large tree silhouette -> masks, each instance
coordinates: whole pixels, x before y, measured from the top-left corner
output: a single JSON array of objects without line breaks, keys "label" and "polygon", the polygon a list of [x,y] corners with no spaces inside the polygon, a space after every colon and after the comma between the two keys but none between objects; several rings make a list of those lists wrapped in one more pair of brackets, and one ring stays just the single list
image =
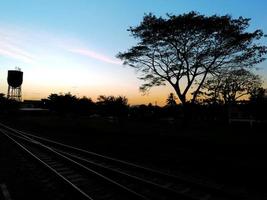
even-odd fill
[{"label": "large tree silhouette", "polygon": [[[188,101],[195,102],[201,88],[207,77],[219,72],[224,68],[245,68],[252,67],[256,64],[261,62],[266,58],[262,57],[266,54],[266,47],[255,43],[264,36],[262,30],[256,30],[252,32],[247,32],[246,29],[248,28],[250,19],[240,17],[234,20],[230,15],[220,16],[215,15],[211,16],[201,15],[195,12],[191,12],[183,15],[167,15],[167,18],[157,17],[152,14],[145,15],[142,22],[137,27],[130,27],[129,31],[134,38],[138,40],[138,43],[125,52],[121,52],[116,56],[123,60],[125,65],[129,65],[137,69],[140,74],[139,78],[145,82],[140,88],[142,91],[146,91],[155,86],[170,84],[174,89],[181,102],[184,104]],[[188,99],[190,93],[194,94]]]}]

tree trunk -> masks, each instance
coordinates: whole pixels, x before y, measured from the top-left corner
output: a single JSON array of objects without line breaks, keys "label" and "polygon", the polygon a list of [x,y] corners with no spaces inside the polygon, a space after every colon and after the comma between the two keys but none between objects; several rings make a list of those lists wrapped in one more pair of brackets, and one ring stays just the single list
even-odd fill
[{"label": "tree trunk", "polygon": [[181,92],[178,86],[174,84],[171,84],[173,87],[178,97],[181,102],[182,105],[185,105],[186,101],[186,95],[181,93]]},{"label": "tree trunk", "polygon": [[183,105],[187,104],[186,103],[186,95],[180,94],[176,91],[178,97],[182,104]]},{"label": "tree trunk", "polygon": [[181,95],[180,100],[183,105],[184,105],[188,102],[186,102],[186,98],[185,95]]}]

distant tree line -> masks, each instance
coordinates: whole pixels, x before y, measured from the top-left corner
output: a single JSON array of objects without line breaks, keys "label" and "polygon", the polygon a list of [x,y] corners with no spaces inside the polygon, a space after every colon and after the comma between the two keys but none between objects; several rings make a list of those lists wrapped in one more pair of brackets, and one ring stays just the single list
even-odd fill
[{"label": "distant tree line", "polygon": [[[100,95],[95,102],[90,98],[86,97],[79,98],[69,93],[64,94],[52,94],[46,99],[42,99],[43,107],[59,114],[64,114],[93,115],[108,117],[114,117],[117,119],[126,119],[149,120],[168,118],[176,119],[197,120],[215,120],[220,121],[227,120],[229,108],[228,104],[222,101],[213,101],[206,99],[206,101],[199,100],[194,103],[182,104],[177,102],[177,97],[171,92],[166,99],[166,105],[161,107],[156,105],[149,104],[147,105],[144,104],[133,106],[128,105],[128,99],[124,96],[110,96]],[[233,101],[236,103],[230,105],[243,111],[245,111],[256,118],[267,118],[263,112],[267,107],[267,100],[264,94],[265,90],[262,88],[258,88],[257,90],[253,90],[249,95],[249,100]]]},{"label": "distant tree line", "polygon": [[53,94],[49,95],[47,99],[42,99],[43,107],[48,109],[57,113],[65,114],[69,113],[82,114],[87,115],[98,114],[104,116],[114,116],[120,118],[127,117],[129,107],[127,98],[123,96],[110,96],[100,95],[95,103],[91,98],[85,97],[79,98],[74,95],[70,93],[64,94]]},{"label": "distant tree line", "polygon": [[[111,117],[115,120],[122,121],[128,119],[146,121],[163,120],[202,121],[226,121],[229,116],[229,108],[233,108],[247,115],[260,120],[266,120],[267,100],[265,95],[266,91],[260,87],[250,91],[247,100],[236,100],[229,104],[226,102],[211,98],[205,98],[204,100],[200,98],[194,103],[181,104],[178,99],[172,92],[166,98],[166,104],[163,106],[152,105],[151,103],[147,105],[144,104],[132,106],[128,105],[128,99],[124,96],[109,96],[101,95],[94,101],[88,97],[78,97],[70,93],[62,94],[50,94],[47,99],[42,99],[41,103],[41,107],[50,110],[51,113],[62,115],[73,115],[93,117]],[[20,108],[20,102],[8,99],[2,94],[0,94],[0,113],[12,113]],[[206,94],[202,96],[204,98]]]},{"label": "distant tree line", "polygon": [[108,96],[102,95],[98,96],[95,102],[89,97],[84,97],[80,98],[70,93],[63,94],[50,94],[47,99],[42,99],[42,107],[48,109],[54,113],[66,115],[67,114],[71,114],[91,116],[114,117],[120,120],[129,118],[134,119],[138,119],[142,120],[145,119],[149,120],[158,119],[166,117],[172,117],[177,118],[181,113],[181,106],[175,102],[176,97],[172,93],[168,99],[170,104],[168,106],[168,100],[166,106],[162,107],[150,104],[146,105],[144,104],[133,106],[128,105],[128,99],[124,96]]}]

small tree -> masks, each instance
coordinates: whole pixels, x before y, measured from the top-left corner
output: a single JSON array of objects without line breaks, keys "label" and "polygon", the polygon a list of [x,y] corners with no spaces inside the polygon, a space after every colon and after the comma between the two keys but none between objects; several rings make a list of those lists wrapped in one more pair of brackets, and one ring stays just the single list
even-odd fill
[{"label": "small tree", "polygon": [[93,114],[91,113],[95,111],[95,104],[92,100],[92,99],[85,96],[82,96],[84,97],[78,99],[76,108],[77,112],[84,114]]},{"label": "small tree", "polygon": [[78,100],[78,98],[70,93],[65,93],[67,94],[51,94],[48,96],[47,103],[49,105],[47,105],[49,109],[62,113],[74,112],[75,111]]},{"label": "small tree", "polygon": [[248,68],[252,67],[256,64],[261,62],[266,58],[262,57],[266,54],[266,46],[259,45],[255,42],[263,37],[263,33],[260,29],[252,32],[245,31],[249,26],[249,19],[241,17],[234,19],[230,15],[220,16],[214,15],[209,17],[193,12],[181,15],[167,15],[167,18],[157,17],[152,14],[145,15],[142,22],[137,26],[129,29],[133,37],[139,40],[138,44],[134,46],[124,53],[119,53],[117,57],[123,60],[125,65],[129,65],[139,71],[141,75],[140,79],[146,82],[139,88],[144,92],[155,86],[170,84],[174,89],[180,101],[184,104],[188,101],[188,94],[193,93],[190,101],[194,103],[199,93],[200,89],[208,76],[215,74],[224,69],[236,69],[241,67]]},{"label": "small tree", "polygon": [[166,102],[167,106],[173,106],[177,105],[176,100],[177,99],[173,93],[170,93],[167,99],[166,98]]},{"label": "small tree", "polygon": [[206,90],[206,92],[204,92],[208,97],[211,101],[215,102],[224,101],[225,104],[234,103],[242,97],[250,95],[253,91],[257,90],[261,86],[262,82],[259,76],[254,74],[251,72],[247,70],[243,69],[235,69],[237,70],[224,71],[215,76],[212,77],[207,79],[205,83],[203,84],[202,89]]},{"label": "small tree", "polygon": [[128,113],[128,108],[129,108],[128,104],[128,100],[126,97],[122,96],[114,97],[116,96],[108,96],[100,95],[97,99],[97,104],[99,105],[101,110],[106,114],[114,116],[121,118],[121,117],[125,117]]}]

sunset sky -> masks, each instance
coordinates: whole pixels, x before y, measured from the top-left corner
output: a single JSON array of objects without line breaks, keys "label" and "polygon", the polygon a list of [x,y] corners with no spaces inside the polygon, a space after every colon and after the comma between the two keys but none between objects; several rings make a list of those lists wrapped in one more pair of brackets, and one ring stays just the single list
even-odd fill
[{"label": "sunset sky", "polygon": [[[14,69],[16,65],[21,68],[24,73],[23,92],[23,99],[39,99],[47,97],[50,93],[69,92],[78,96],[88,96],[95,100],[98,95],[123,95],[129,98],[129,104],[154,103],[163,105],[168,94],[174,91],[169,87],[160,87],[152,89],[149,94],[144,96],[139,91],[140,82],[134,69],[122,65],[121,61],[115,57],[118,52],[127,50],[137,42],[129,36],[128,28],[139,24],[143,17],[144,13],[152,12],[158,16],[163,16],[167,13],[180,14],[191,11],[196,11],[208,15],[216,14],[221,15],[230,14],[234,17],[244,16],[252,19],[250,30],[261,29],[267,34],[267,0],[261,0],[134,0],[17,0],[0,0],[0,93],[7,93],[7,69]],[[267,61],[258,65],[260,69],[256,72],[263,77],[265,87],[267,87]],[[267,44],[266,39],[261,42]]]}]

